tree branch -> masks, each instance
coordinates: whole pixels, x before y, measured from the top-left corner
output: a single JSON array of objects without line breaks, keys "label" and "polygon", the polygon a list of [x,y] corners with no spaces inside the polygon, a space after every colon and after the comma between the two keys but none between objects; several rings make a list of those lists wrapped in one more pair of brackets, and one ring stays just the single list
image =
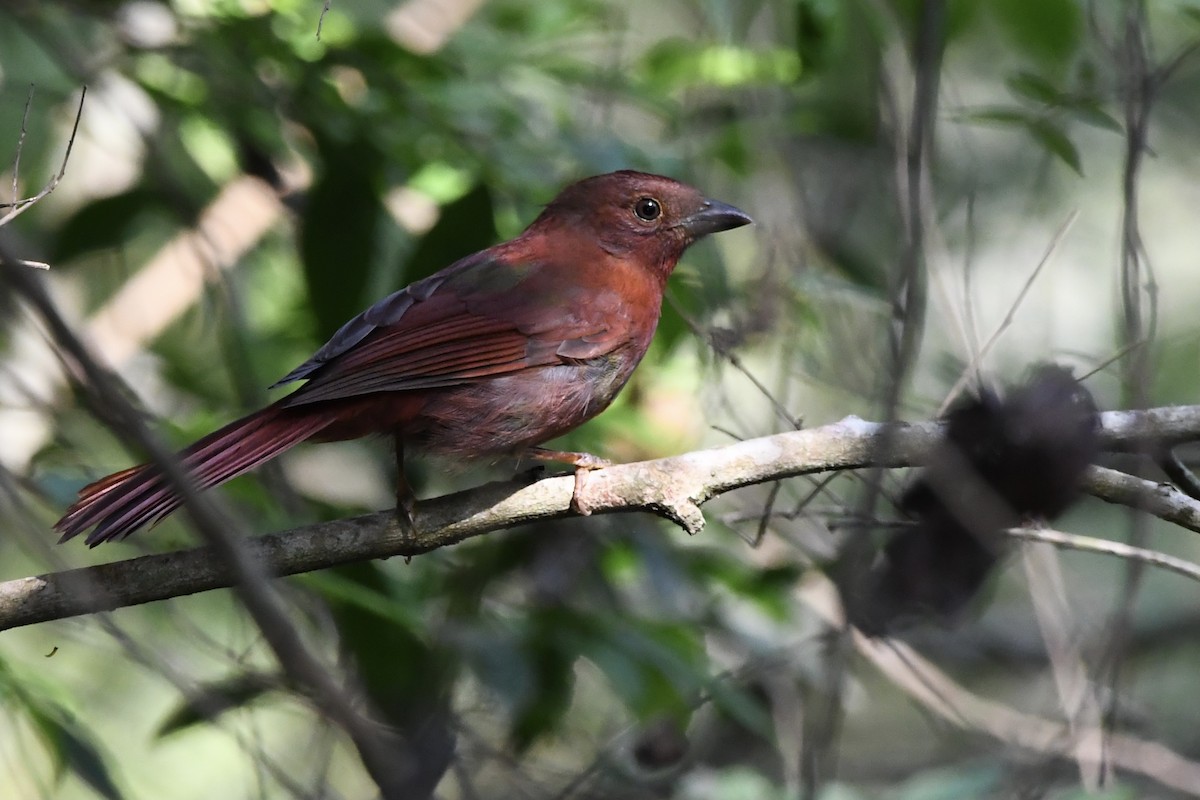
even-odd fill
[{"label": "tree branch", "polygon": [[[866,465],[885,426],[851,418],[821,428],[771,436],[674,457],[607,468],[589,473],[583,498],[591,513],[643,510],[659,513],[694,534],[705,525],[698,505],[732,489],[782,477]],[[419,503],[413,513],[413,529],[403,529],[390,511],[307,526],[254,539],[249,544],[254,556],[274,575],[289,575],[365,559],[417,555],[498,529],[535,521],[570,516],[574,477],[552,477],[531,484],[500,482]],[[0,630],[231,586],[235,579],[223,560],[209,546],[0,583]],[[893,466],[911,462],[938,438],[937,424],[901,426],[892,438]]]},{"label": "tree branch", "polygon": [[1190,561],[1161,552],[1131,546],[1125,543],[1042,528],[1016,528],[1004,531],[1007,536],[1027,541],[1045,543],[1058,548],[1112,556],[1171,571],[1200,583],[1200,565]]},{"label": "tree branch", "polygon": [[[892,467],[919,464],[940,436],[937,423],[901,424],[892,428],[850,417],[831,425],[770,436],[668,458],[611,467],[589,473],[582,500],[591,513],[650,511],[672,520],[692,534],[705,525],[700,506],[712,498],[741,487],[807,474],[871,466]],[[301,527],[256,538],[247,543],[251,555],[273,576],[290,575],[366,559],[418,555],[490,532],[530,522],[571,516],[572,476],[546,478],[533,484],[498,482],[420,503],[415,510],[413,529],[402,529],[390,511]],[[208,546],[0,583],[0,630],[233,586],[236,580],[225,559]],[[1200,533],[1200,503],[1173,488],[1094,466],[1089,472],[1085,488],[1106,500],[1136,506]],[[1135,439],[1175,443],[1200,437],[1200,405],[1103,413],[1104,439],[1110,449],[1133,448]],[[886,437],[886,452],[878,445]]]},{"label": "tree branch", "polygon": [[[1157,742],[1122,733],[1114,733],[1092,727],[1072,732],[1061,722],[1041,716],[1028,714],[970,692],[905,643],[896,639],[868,637],[857,629],[850,628],[856,651],[876,667],[892,683],[933,714],[960,729],[979,732],[1032,752],[1071,758],[1079,751],[1079,744],[1104,742],[1103,748],[1091,747],[1090,754],[1110,760],[1115,767],[1150,779],[1191,796],[1200,796],[1200,763],[1190,760]],[[832,626],[845,626],[844,614],[838,603],[837,590],[826,577],[811,572],[798,591],[802,600]]]},{"label": "tree branch", "polygon": [[[38,313],[64,356],[72,360],[86,379],[85,387],[94,401],[108,408],[118,429],[150,456],[150,460],[185,501],[185,510],[208,545],[209,552],[227,576],[228,582],[257,626],[288,677],[307,690],[321,712],[344,730],[357,749],[364,767],[386,800],[411,797],[410,784],[416,769],[411,750],[396,732],[380,725],[371,714],[322,663],[290,621],[287,611],[262,562],[247,541],[229,528],[213,497],[199,494],[189,473],[144,423],[137,412],[116,387],[120,384],[92,355],[88,346],[74,334],[51,300],[43,285],[24,272],[7,268],[10,260],[0,247],[0,272]],[[75,585],[80,596],[104,597],[93,586]],[[76,571],[76,578],[88,579],[87,574]]]},{"label": "tree branch", "polygon": [[1116,470],[1093,466],[1085,476],[1084,489],[1090,494],[1109,503],[1123,505],[1141,510],[1195,532],[1200,532],[1200,503],[1171,484],[1142,479]]}]

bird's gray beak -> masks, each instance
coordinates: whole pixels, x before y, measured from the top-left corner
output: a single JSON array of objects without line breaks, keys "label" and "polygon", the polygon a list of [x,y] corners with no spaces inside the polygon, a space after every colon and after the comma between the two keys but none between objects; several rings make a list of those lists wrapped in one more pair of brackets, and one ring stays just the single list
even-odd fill
[{"label": "bird's gray beak", "polygon": [[741,227],[752,223],[753,221],[747,214],[732,206],[715,200],[706,200],[700,210],[682,220],[681,225],[695,240],[710,234]]}]

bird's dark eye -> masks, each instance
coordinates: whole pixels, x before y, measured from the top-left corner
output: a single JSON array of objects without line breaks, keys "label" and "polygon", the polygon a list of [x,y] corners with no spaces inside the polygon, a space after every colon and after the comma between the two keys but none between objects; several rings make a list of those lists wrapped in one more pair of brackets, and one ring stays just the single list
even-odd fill
[{"label": "bird's dark eye", "polygon": [[645,221],[651,221],[655,220],[661,216],[662,210],[660,203],[655,199],[648,197],[642,197],[634,205],[635,214],[641,219]]}]

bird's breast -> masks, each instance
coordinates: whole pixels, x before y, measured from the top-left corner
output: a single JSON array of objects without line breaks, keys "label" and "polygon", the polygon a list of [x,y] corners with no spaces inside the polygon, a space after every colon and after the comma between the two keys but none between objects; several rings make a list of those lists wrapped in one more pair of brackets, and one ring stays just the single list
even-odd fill
[{"label": "bird's breast", "polygon": [[412,423],[405,426],[404,437],[413,445],[438,454],[470,458],[513,454],[560,436],[600,413],[612,402],[629,378],[642,353],[621,350],[581,362],[539,367],[484,381],[447,388],[432,395],[422,411]]}]

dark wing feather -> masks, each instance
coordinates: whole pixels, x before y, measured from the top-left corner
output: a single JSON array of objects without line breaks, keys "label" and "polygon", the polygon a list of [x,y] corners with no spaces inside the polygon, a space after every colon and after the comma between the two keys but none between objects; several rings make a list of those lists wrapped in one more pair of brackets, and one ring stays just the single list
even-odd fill
[{"label": "dark wing feather", "polygon": [[359,343],[377,329],[399,323],[413,306],[428,299],[448,280],[461,273],[485,267],[492,260],[488,251],[482,251],[459,261],[433,275],[412,284],[384,298],[347,322],[310,358],[268,388],[273,388],[306,378]]},{"label": "dark wing feather", "polygon": [[515,264],[486,250],[384,299],[342,327],[311,359],[290,373],[283,381],[309,378],[307,383],[280,403],[289,407],[379,392],[410,391],[451,386],[524,369],[602,355],[620,346],[629,336],[621,323],[627,317],[616,294],[602,290],[582,298],[553,276],[570,272],[524,261]]}]

